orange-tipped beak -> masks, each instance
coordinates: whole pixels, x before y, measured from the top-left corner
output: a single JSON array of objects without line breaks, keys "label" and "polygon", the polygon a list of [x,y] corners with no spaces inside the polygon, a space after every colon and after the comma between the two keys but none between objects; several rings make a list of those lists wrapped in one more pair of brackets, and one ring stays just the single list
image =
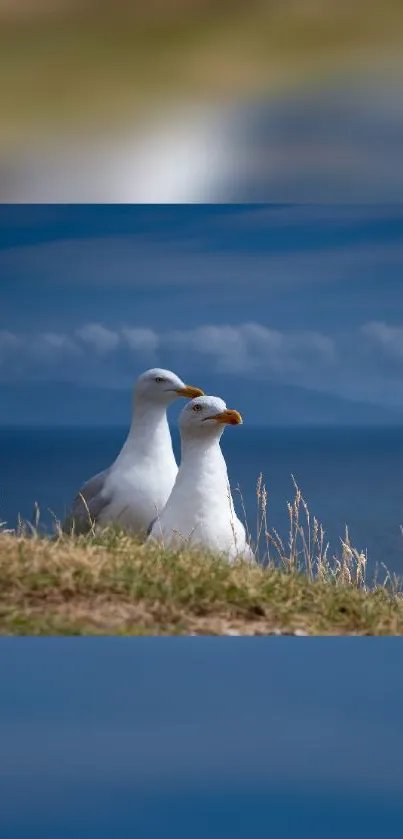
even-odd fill
[{"label": "orange-tipped beak", "polygon": [[237,425],[243,422],[242,418],[239,412],[235,410],[227,409],[221,413],[214,416],[209,417],[209,419],[213,419],[222,424]]},{"label": "orange-tipped beak", "polygon": [[185,385],[185,387],[177,389],[176,393],[181,396],[187,397],[191,399],[205,395],[201,389],[191,386]]}]

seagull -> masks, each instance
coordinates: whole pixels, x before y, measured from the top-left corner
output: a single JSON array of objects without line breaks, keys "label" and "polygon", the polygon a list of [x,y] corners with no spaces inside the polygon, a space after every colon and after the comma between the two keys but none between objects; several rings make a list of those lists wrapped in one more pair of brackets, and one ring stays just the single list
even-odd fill
[{"label": "seagull", "polygon": [[128,532],[145,536],[150,523],[163,508],[172,490],[178,470],[172,447],[171,437],[167,419],[167,407],[180,396],[191,399],[203,394],[203,390],[187,385],[171,371],[158,368],[153,368],[143,373],[134,386],[132,421],[128,436],[117,458],[111,466],[93,477],[84,484],[74,500],[70,513],[62,528],[64,532],[86,533],[96,524],[102,527],[116,523]]},{"label": "seagull", "polygon": [[181,439],[181,463],[172,492],[162,512],[150,526],[147,542],[156,542],[173,549],[186,548],[204,549],[215,554],[224,554],[230,563],[239,558],[254,562],[254,554],[247,543],[245,529],[235,512],[228,479],[227,466],[219,444],[225,425],[237,425],[243,422],[241,416],[237,411],[228,409],[225,402],[219,397],[203,395],[190,401],[181,412],[179,420]]}]

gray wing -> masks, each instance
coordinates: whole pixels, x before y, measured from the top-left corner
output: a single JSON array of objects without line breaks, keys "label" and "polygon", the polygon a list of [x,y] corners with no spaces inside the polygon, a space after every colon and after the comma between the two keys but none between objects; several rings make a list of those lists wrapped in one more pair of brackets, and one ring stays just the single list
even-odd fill
[{"label": "gray wing", "polygon": [[88,532],[91,528],[92,523],[97,521],[101,513],[110,502],[110,497],[103,492],[105,481],[110,471],[110,467],[97,474],[84,484],[80,491],[74,499],[70,512],[62,527],[63,532],[70,533],[73,528],[75,533],[80,534]]}]

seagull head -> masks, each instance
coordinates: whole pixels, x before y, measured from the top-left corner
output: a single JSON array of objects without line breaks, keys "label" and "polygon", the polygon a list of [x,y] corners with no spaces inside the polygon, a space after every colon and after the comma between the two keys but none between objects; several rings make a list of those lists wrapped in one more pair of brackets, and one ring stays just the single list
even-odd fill
[{"label": "seagull head", "polygon": [[192,399],[203,395],[203,391],[198,388],[185,384],[176,374],[171,371],[160,368],[153,368],[144,372],[137,381],[135,387],[135,398],[158,405],[167,406],[180,396]]},{"label": "seagull head", "polygon": [[207,437],[220,437],[223,432],[226,425],[238,425],[242,423],[242,418],[239,412],[235,410],[227,408],[226,404],[221,398],[208,395],[204,395],[193,399],[184,407],[180,414],[179,423],[180,429],[182,436],[206,438]]}]

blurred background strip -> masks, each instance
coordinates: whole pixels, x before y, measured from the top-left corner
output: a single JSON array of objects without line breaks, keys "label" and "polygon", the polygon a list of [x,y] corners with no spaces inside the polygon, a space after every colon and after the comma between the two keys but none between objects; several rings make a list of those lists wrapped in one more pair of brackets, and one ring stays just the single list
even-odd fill
[{"label": "blurred background strip", "polygon": [[395,201],[401,199],[403,183],[401,152],[403,136],[402,51],[403,5],[400,0],[207,0],[25,0],[0,0],[0,200],[15,202],[88,202],[339,201]]}]

